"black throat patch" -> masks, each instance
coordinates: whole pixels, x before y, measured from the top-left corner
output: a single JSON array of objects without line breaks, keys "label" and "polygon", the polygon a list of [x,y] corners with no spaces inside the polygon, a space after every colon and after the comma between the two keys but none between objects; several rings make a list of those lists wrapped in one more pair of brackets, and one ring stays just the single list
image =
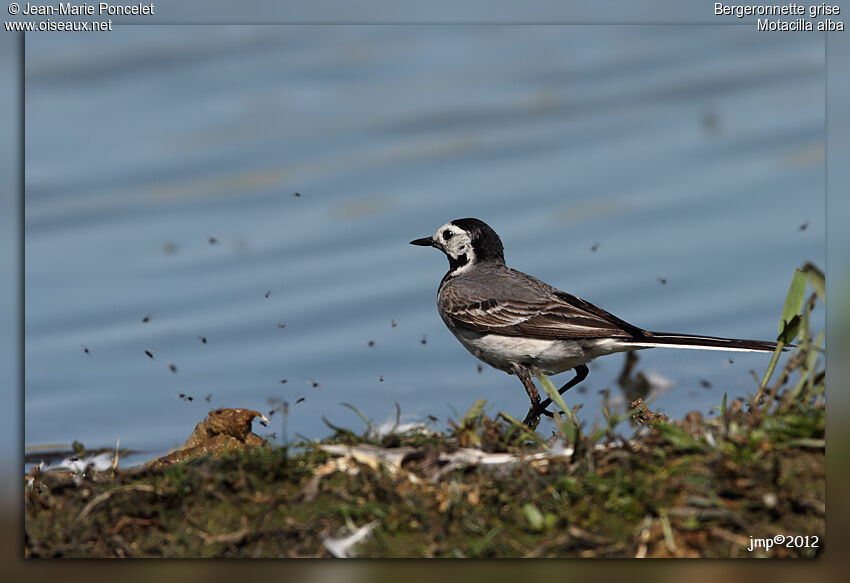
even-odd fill
[{"label": "black throat patch", "polygon": [[465,266],[469,262],[468,257],[466,253],[464,253],[455,258],[448,256],[448,258],[450,265],[450,271],[454,271],[461,267]]},{"label": "black throat patch", "polygon": [[468,256],[464,253],[455,258],[448,257],[450,265],[450,269],[442,278],[438,289],[442,289],[445,283],[457,276],[457,270],[469,263]]}]

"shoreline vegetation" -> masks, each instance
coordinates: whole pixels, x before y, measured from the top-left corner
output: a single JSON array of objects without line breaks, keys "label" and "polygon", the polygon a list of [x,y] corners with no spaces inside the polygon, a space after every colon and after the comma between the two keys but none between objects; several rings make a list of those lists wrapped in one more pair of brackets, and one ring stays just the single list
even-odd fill
[{"label": "shoreline vegetation", "polygon": [[[364,416],[365,432],[332,426],[333,434],[322,441],[272,446],[250,431],[257,411],[218,408],[200,423],[184,446],[139,468],[122,469],[115,463],[69,471],[44,471],[36,465],[25,478],[25,557],[791,557],[813,558],[823,553],[825,529],[825,382],[822,334],[813,339],[809,323],[810,312],[826,293],[822,274],[809,263],[794,274],[779,324],[779,346],[754,395],[728,402],[725,394],[711,419],[695,411],[676,421],[655,413],[640,399],[633,400],[629,411],[617,414],[603,407],[604,425],[590,427],[582,421],[580,407],[568,408],[547,378],[539,380],[556,405],[552,436],[546,440],[505,413],[488,416],[483,399],[442,432],[414,423],[380,431]],[[628,360],[622,381],[640,381],[640,373],[632,374],[636,360]],[[782,369],[777,369],[782,346],[790,348]]]}]

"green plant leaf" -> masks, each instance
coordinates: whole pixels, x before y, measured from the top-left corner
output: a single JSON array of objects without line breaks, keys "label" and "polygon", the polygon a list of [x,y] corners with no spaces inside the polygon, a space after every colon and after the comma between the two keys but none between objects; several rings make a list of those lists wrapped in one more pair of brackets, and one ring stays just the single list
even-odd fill
[{"label": "green plant leaf", "polygon": [[705,445],[680,428],[675,426],[663,423],[660,423],[655,426],[668,441],[675,446],[686,451],[703,451],[706,449]]},{"label": "green plant leaf", "polygon": [[482,414],[486,403],[486,399],[478,399],[470,408],[464,416],[462,422],[464,426],[468,427],[473,426],[475,422]]},{"label": "green plant leaf", "polygon": [[562,397],[549,379],[544,374],[537,377],[541,385],[552,400],[552,402],[562,410],[570,418],[570,411]]},{"label": "green plant leaf", "polygon": [[571,443],[575,443],[578,437],[579,433],[577,426],[573,422],[568,419],[564,419],[564,421],[559,425],[562,435]]},{"label": "green plant leaf", "polygon": [[784,343],[781,339],[783,335],[780,335],[780,338],[774,351],[765,373],[760,384],[754,401],[757,402],[761,397],[774,370],[784,347]]},{"label": "green plant leaf", "polygon": [[808,278],[804,272],[799,269],[796,269],[786,297],[779,326],[779,333],[782,334],[787,325],[794,317],[800,313],[805,295],[806,285]]},{"label": "green plant leaf", "polygon": [[521,438],[528,440],[534,441],[537,445],[546,450],[549,450],[549,444],[524,424],[510,415],[500,410],[497,415],[498,416],[508,422],[514,429],[518,431]]},{"label": "green plant leaf", "polygon": [[792,343],[796,337],[800,329],[801,321],[800,315],[794,315],[783,327],[780,332],[778,339],[781,342],[786,345]]},{"label": "green plant leaf", "polygon": [[359,416],[362,421],[366,424],[368,433],[371,434],[374,432],[374,428],[373,424],[369,418],[355,407],[351,404],[346,402],[342,402],[338,404],[351,410]]},{"label": "green plant leaf", "polygon": [[823,272],[810,262],[806,262],[802,268],[802,270],[808,277],[809,282],[822,301],[826,302],[825,293],[825,277]]},{"label": "green plant leaf", "polygon": [[530,503],[526,503],[522,508],[522,511],[532,530],[540,532],[544,527],[544,517],[540,510],[534,505]]}]

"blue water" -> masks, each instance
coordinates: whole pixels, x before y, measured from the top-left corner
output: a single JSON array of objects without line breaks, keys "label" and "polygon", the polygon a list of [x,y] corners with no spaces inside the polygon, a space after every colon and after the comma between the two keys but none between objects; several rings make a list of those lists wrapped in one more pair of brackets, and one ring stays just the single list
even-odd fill
[{"label": "blue water", "polygon": [[[209,409],[226,406],[271,410],[270,398],[289,401],[288,437],[329,435],[321,417],[360,431],[362,422],[339,402],[349,402],[377,422],[395,414],[395,402],[410,419],[438,416],[437,429],[482,397],[491,411],[523,416],[529,402],[518,380],[478,364],[447,331],[436,313],[434,293],[448,264],[439,252],[407,245],[451,219],[475,215],[489,223],[504,239],[508,264],[599,305],[636,325],[655,330],[772,339],[793,269],[808,260],[824,264],[824,40],[818,35],[765,35],[748,26],[191,26],[126,26],[104,35],[28,35],[26,50],[26,346],[25,443],[30,446],[79,440],[90,446],[115,444],[157,453],[182,442]],[[655,408],[674,416],[756,390],[750,368],[762,374],[767,356],[655,349],[641,353],[640,369],[669,379],[673,386],[656,397]],[[599,418],[599,390],[614,386],[623,358],[619,354],[594,362],[583,392],[568,392],[568,403],[583,403],[587,423]]]}]

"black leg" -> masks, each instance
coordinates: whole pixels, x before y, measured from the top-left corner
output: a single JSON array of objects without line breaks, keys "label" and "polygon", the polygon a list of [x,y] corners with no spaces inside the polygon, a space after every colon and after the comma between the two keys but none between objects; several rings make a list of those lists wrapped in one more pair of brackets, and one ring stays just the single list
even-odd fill
[{"label": "black leg", "polygon": [[[576,375],[557,391],[562,394],[585,379],[589,373],[589,368],[583,364],[574,368]],[[535,407],[532,412],[537,414],[546,413],[546,409],[552,402],[552,398],[547,398]]]}]

